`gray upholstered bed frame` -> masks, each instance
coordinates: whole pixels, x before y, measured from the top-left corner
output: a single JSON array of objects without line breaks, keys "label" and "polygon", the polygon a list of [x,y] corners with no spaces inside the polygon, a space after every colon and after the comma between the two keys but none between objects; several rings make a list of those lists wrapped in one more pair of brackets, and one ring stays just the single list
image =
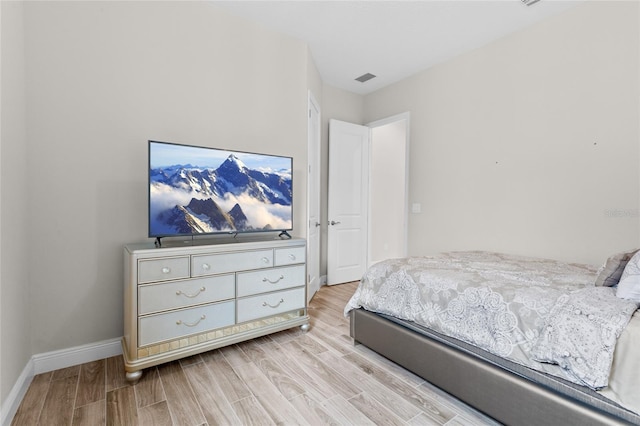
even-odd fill
[{"label": "gray upholstered bed frame", "polygon": [[360,343],[413,372],[438,387],[498,421],[508,425],[595,425],[640,424],[640,417],[598,396],[594,392],[583,395],[581,391],[576,391],[577,386],[560,384],[559,390],[547,383],[538,383],[477,356],[444,340],[430,337],[416,327],[407,327],[399,321],[360,309],[351,311],[351,336],[355,343]]}]

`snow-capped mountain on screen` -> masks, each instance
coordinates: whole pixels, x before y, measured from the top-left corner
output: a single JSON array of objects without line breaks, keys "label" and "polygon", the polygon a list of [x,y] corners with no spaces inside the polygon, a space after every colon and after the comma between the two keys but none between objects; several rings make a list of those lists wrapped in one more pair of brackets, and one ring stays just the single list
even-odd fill
[{"label": "snow-capped mountain on screen", "polygon": [[292,189],[291,171],[265,171],[248,168],[235,154],[230,154],[220,166],[214,169],[196,166],[189,164],[150,169],[150,230],[152,235],[174,235],[278,229],[290,229],[291,221]]}]

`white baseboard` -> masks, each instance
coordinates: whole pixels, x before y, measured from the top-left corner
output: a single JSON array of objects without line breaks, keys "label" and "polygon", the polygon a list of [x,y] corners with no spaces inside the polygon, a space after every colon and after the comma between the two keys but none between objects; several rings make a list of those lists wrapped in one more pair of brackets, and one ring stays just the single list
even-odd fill
[{"label": "white baseboard", "polygon": [[320,286],[328,285],[327,284],[327,277],[326,275],[322,275],[320,278]]},{"label": "white baseboard", "polygon": [[2,404],[1,409],[0,424],[4,426],[9,426],[32,380],[35,375],[59,369],[81,364],[122,354],[121,342],[121,338],[117,338],[79,346],[45,353],[33,355],[18,378],[7,398]]},{"label": "white baseboard", "polygon": [[117,338],[89,344],[35,355],[32,358],[34,365],[34,375],[55,370],[85,363],[122,354],[121,342],[121,338]]},{"label": "white baseboard", "polygon": [[21,402],[24,397],[29,386],[34,376],[33,369],[33,358],[30,359],[15,383],[6,399],[2,404],[0,411],[1,413],[0,424],[4,426],[9,426],[15,415]]}]

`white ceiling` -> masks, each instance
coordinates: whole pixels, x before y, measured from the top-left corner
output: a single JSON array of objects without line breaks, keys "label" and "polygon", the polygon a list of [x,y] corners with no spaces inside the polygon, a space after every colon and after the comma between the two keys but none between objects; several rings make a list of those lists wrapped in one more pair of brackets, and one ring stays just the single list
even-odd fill
[{"label": "white ceiling", "polygon": [[[364,1],[277,1],[263,0],[259,1],[214,1],[213,3],[228,10],[232,14],[243,17],[302,40],[308,44],[316,65],[324,83],[358,94],[367,94],[439,63],[488,43],[576,5],[579,1],[542,0],[528,7],[519,0],[478,0]],[[366,72],[378,76],[364,84],[354,80]]]}]

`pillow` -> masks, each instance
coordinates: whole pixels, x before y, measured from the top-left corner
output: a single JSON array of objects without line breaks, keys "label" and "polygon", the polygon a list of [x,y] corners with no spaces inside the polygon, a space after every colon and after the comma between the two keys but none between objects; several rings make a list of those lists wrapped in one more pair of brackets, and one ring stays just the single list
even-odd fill
[{"label": "pillow", "polygon": [[531,351],[531,355],[536,361],[557,364],[576,382],[597,390],[607,386],[617,339],[625,328],[637,307],[633,302],[616,300],[614,289],[605,287],[595,288],[591,287],[561,295],[551,309],[539,336]]},{"label": "pillow", "polygon": [[608,258],[604,265],[600,268],[595,282],[595,286],[615,287],[618,283],[626,266],[629,261],[637,251],[636,250],[626,253],[618,253]]},{"label": "pillow", "polygon": [[623,299],[628,299],[640,303],[640,250],[629,260],[624,270],[617,288],[616,296]]}]

